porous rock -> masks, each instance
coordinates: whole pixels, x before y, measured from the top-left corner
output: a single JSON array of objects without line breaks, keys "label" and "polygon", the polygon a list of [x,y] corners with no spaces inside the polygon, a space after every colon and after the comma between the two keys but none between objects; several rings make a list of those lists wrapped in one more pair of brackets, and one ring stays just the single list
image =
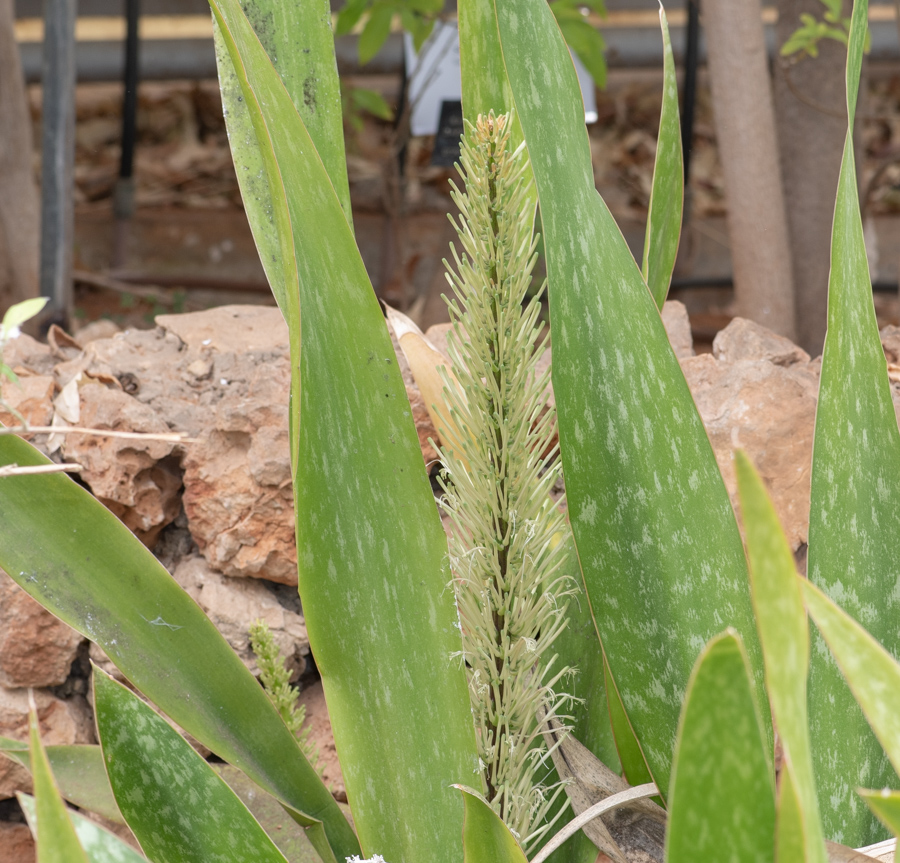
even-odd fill
[{"label": "porous rock", "polygon": [[36,856],[35,844],[29,827],[25,823],[0,821],[0,860],[12,863],[34,863]]},{"label": "porous rock", "polygon": [[734,362],[720,361],[708,353],[682,360],[682,368],[707,431],[733,505],[737,508],[737,490],[733,459],[734,449],[743,448],[764,479],[792,549],[796,552],[807,541],[808,529],[811,460],[818,382],[817,367],[809,364],[778,365],[767,359],[744,359]]},{"label": "porous rock", "polygon": [[37,603],[4,572],[0,569],[0,685],[10,688],[21,687],[43,687],[60,685],[66,680],[83,637]]},{"label": "porous rock", "polygon": [[0,421],[5,425],[20,425],[21,418],[7,408],[14,409],[30,426],[48,426],[53,418],[53,400],[56,384],[53,375],[39,375],[28,373],[27,369],[19,368],[18,383],[3,378],[0,384],[0,395],[3,403],[0,407]]},{"label": "porous rock", "polygon": [[194,556],[184,559],[175,569],[174,578],[200,606],[252,673],[259,674],[255,657],[249,645],[249,625],[260,619],[269,626],[274,641],[291,669],[301,671],[305,668],[305,658],[309,652],[309,644],[305,625],[301,616],[282,607],[270,589],[259,581],[230,578],[212,569],[203,557]]},{"label": "porous rock", "polygon": [[[44,690],[33,690],[42,741],[46,745],[66,745],[95,742],[90,710],[84,697],[76,696],[63,700]],[[29,705],[27,690],[0,687],[0,736],[27,742]],[[29,773],[17,763],[0,754],[0,799],[13,797],[16,791],[32,792],[32,785]]]},{"label": "porous rock", "polygon": [[670,343],[678,359],[683,359],[694,355],[693,340],[690,322],[687,310],[684,304],[676,300],[669,300],[664,303],[661,315]]},{"label": "porous rock", "polygon": [[261,366],[245,368],[249,384],[245,398],[223,401],[211,415],[207,427],[188,450],[184,463],[184,506],[192,536],[212,567],[230,576],[262,578],[291,585],[297,585],[296,558],[288,424],[289,361],[284,357]]},{"label": "porous rock", "polygon": [[757,323],[737,316],[713,340],[713,356],[724,363],[732,363],[740,361],[766,361],[778,366],[787,366],[810,363],[810,357],[805,351],[786,338],[769,330]]},{"label": "porous rock", "polygon": [[[83,465],[82,477],[96,496],[148,545],[152,546],[162,528],[173,520],[180,510],[181,477],[176,458],[170,458],[174,445],[170,442],[155,440],[138,440],[82,434],[68,434],[63,440],[62,451],[66,459]],[[80,387],[80,424],[92,428],[160,434],[171,432],[168,425],[154,410],[121,390],[98,383],[87,383]]]}]

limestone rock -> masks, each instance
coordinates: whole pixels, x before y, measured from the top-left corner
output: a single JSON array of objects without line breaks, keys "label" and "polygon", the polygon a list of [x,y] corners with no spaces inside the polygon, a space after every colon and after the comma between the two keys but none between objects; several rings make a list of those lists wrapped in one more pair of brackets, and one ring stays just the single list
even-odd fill
[{"label": "limestone rock", "polygon": [[[96,496],[148,545],[152,546],[163,526],[174,520],[180,510],[179,495],[182,483],[176,458],[170,458],[174,446],[171,442],[122,439],[92,435],[70,434],[63,440],[62,451],[66,458],[84,466],[82,476]],[[92,428],[151,433],[169,433],[169,426],[154,410],[121,390],[94,383],[88,383],[79,388],[80,402],[80,424]]]},{"label": "limestone rock", "polygon": [[881,341],[886,358],[889,364],[900,365],[900,327],[890,325],[883,328],[880,333]]},{"label": "limestone rock", "polygon": [[[4,404],[21,414],[30,426],[46,426],[50,424],[53,416],[53,400],[56,383],[53,375],[18,374],[18,385],[4,377],[0,383],[0,395]],[[5,410],[0,404],[0,421],[5,425],[20,425],[20,418],[10,411]]]},{"label": "limestone rock", "polygon": [[798,363],[790,366],[777,365],[765,359],[743,360],[731,363],[717,360],[708,353],[682,360],[682,367],[709,436],[733,504],[737,510],[737,493],[732,451],[740,447],[745,450],[766,483],[791,547],[796,552],[807,540],[808,528],[811,460],[818,381],[815,367]]},{"label": "limestone rock", "polygon": [[713,342],[713,355],[722,362],[732,363],[744,360],[760,361],[765,360],[779,366],[789,366],[799,363],[804,364],[810,362],[810,357],[803,349],[794,344],[788,339],[769,330],[757,323],[743,318],[734,318],[725,329],[718,333]]},{"label": "limestone rock", "polygon": [[[41,736],[45,745],[64,745],[95,742],[91,712],[85,699],[79,695],[63,701],[44,690],[34,690]],[[8,689],[0,686],[0,736],[27,742],[28,736],[28,691],[24,689]],[[0,799],[12,798],[16,791],[32,792],[31,777],[23,767],[0,755]]]},{"label": "limestone rock", "polygon": [[11,688],[56,686],[62,684],[68,676],[79,646],[83,640],[82,636],[43,608],[23,590],[4,572],[0,571],[0,685]]},{"label": "limestone rock", "polygon": [[275,642],[286,659],[289,668],[302,671],[305,666],[305,657],[309,652],[309,643],[303,617],[282,607],[271,591],[261,582],[251,580],[230,578],[212,570],[203,557],[195,556],[183,560],[175,569],[174,578],[201,607],[253,674],[259,674],[255,659],[249,644],[248,628],[258,618],[268,624]]},{"label": "limestone rock", "polygon": [[122,330],[113,320],[103,318],[102,319],[94,320],[77,330],[74,336],[76,342],[84,349],[92,341],[111,338]]},{"label": "limestone rock", "polygon": [[8,341],[2,350],[3,362],[19,374],[19,370],[24,370],[33,374],[42,375],[51,374],[57,360],[53,356],[48,345],[44,344],[25,334],[21,334],[17,337]]},{"label": "limestone rock", "polygon": [[0,860],[7,861],[11,863],[35,863],[36,856],[35,844],[29,827],[23,823],[0,821]]},{"label": "limestone rock", "polygon": [[207,428],[188,450],[184,465],[184,505],[191,533],[205,557],[214,568],[228,575],[261,578],[292,585],[297,585],[296,557],[288,427],[289,361],[285,359],[245,371],[251,379],[244,398],[223,401],[209,419]]},{"label": "limestone rock", "polygon": [[694,355],[692,332],[687,310],[682,302],[675,300],[668,300],[664,304],[661,314],[662,320],[673,349],[678,359],[686,358]]},{"label": "limestone rock", "polygon": [[288,328],[278,308],[263,306],[222,306],[204,311],[175,315],[158,315],[155,320],[157,325],[178,336],[186,345],[203,346],[220,353],[245,353],[254,351],[279,349],[287,351],[289,347]]}]

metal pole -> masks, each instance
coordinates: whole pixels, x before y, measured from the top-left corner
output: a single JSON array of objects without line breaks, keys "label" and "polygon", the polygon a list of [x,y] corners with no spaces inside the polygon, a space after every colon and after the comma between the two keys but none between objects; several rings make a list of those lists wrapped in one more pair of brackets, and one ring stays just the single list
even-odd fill
[{"label": "metal pole", "polygon": [[696,99],[697,75],[699,59],[699,32],[700,28],[699,11],[699,0],[688,0],[687,5],[688,12],[685,55],[685,67],[681,121],[681,128],[685,186],[688,187],[690,171]]},{"label": "metal pole", "polygon": [[125,265],[126,253],[127,225],[134,213],[134,187],[133,168],[136,131],[137,95],[139,75],[139,36],[140,0],[126,0],[126,31],[123,88],[121,151],[119,176],[115,187],[113,204],[115,220],[115,235],[113,255],[113,268],[120,269]]},{"label": "metal pole", "polygon": [[75,23],[77,15],[76,0],[45,0],[44,10],[45,30],[43,53],[41,227],[40,273],[41,294],[50,298],[41,323],[46,327],[51,323],[66,324],[72,311],[73,191],[75,76]]}]

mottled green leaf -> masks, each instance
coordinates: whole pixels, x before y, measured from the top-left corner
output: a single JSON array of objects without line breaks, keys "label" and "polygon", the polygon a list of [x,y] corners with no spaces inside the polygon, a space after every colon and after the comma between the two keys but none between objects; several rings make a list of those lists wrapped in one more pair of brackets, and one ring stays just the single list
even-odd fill
[{"label": "mottled green leaf", "polygon": [[708,439],[654,301],[611,214],[596,191],[579,87],[572,61],[552,15],[543,0],[510,0],[494,3],[504,61],[533,166],[544,228],[554,357],[553,376],[570,518],[598,630],[624,705],[642,747],[654,779],[665,797],[681,702],[697,651],[724,626],[733,625],[745,638],[760,702],[764,700],[762,665],[752,614],[743,549],[731,506]]},{"label": "mottled green leaf", "polygon": [[35,803],[33,821],[38,863],[88,863],[88,858],[79,842],[65,805],[57,787],[41,741],[36,711],[33,706],[29,715],[29,735]]},{"label": "mottled green leaf", "polygon": [[[900,654],[900,632],[896,623],[900,610],[900,594],[897,590],[897,539],[900,534],[900,440],[874,308],[858,198],[852,130],[865,35],[867,2],[860,0],[854,4],[847,68],[847,99],[850,128],[846,137],[833,224],[827,332],[824,349],[813,452],[809,536],[809,578],[871,631],[892,653]],[[809,688],[810,721],[820,804],[826,835],[848,845],[863,846],[884,837],[884,830],[852,791],[856,787],[881,787],[892,780],[892,771],[827,651],[816,636],[813,643]]]},{"label": "mottled green leaf", "polygon": [[639,743],[626,713],[607,662],[604,657],[604,677],[608,712],[619,759],[626,779],[632,787],[652,781],[652,777],[648,768]]},{"label": "mottled green leaf", "polygon": [[[225,764],[210,764],[214,771],[223,779],[246,806],[285,857],[291,863],[319,863],[320,859],[304,830],[288,814],[275,798],[261,790],[260,787],[239,770],[231,765]],[[339,806],[349,817],[349,806],[343,803]]]},{"label": "mottled green leaf", "polygon": [[[308,762],[265,693],[216,628],[138,539],[94,497],[63,474],[6,478],[0,485],[0,565],[18,584],[54,614],[98,644],[138,689],[165,711],[179,725],[297,811],[306,813],[305,823],[324,821],[329,840],[344,857],[359,852],[355,836],[327,789]],[[19,437],[0,435],[0,464],[49,464],[48,460]],[[324,854],[329,844],[320,843]]]},{"label": "mottled green leaf", "polygon": [[[116,822],[123,823],[123,819],[113,798],[99,746],[93,745],[65,745],[44,747],[50,766],[61,793],[64,798],[78,807],[96,813]],[[30,771],[31,765],[29,750],[15,741],[0,737],[0,753],[8,755]]]},{"label": "mottled green leaf", "polygon": [[666,16],[661,5],[659,13],[664,47],[664,72],[662,105],[656,154],[643,253],[642,274],[659,309],[663,307],[669,288],[679,245],[684,195],[684,173],[676,71]]},{"label": "mottled green leaf", "polygon": [[463,832],[464,863],[527,863],[525,855],[515,838],[500,818],[480,794],[472,789],[461,785],[455,785],[462,793],[465,809]]},{"label": "mottled green leaf", "polygon": [[803,812],[792,775],[792,770],[788,767],[780,772],[776,809],[776,863],[789,863],[806,860],[808,847]]},{"label": "mottled green leaf", "polygon": [[[75,812],[69,811],[68,814],[73,824],[77,838],[90,863],[143,863],[145,858],[124,841],[89,819]],[[19,794],[18,799],[31,829],[35,832],[36,820],[36,808],[34,798],[29,795]]]},{"label": "mottled green leaf", "polygon": [[749,663],[740,638],[731,630],[713,638],[700,654],[690,680],[681,717],[671,777],[666,852],[666,863],[689,863],[727,859],[733,863],[764,863],[775,859],[775,812],[774,781],[765,729],[755,697]]},{"label": "mottled green leaf", "polygon": [[[782,775],[790,774],[790,792],[780,795],[779,804],[788,806],[785,812],[779,811],[779,831],[783,826],[790,836],[799,831],[803,853],[792,860],[824,863],[826,856],[812,764],[807,707],[807,679],[809,667],[809,637],[808,624],[791,551],[761,480],[744,452],[737,451],[735,465],[750,566],[751,590],[765,666],[767,688],[774,720],[783,749],[784,766]],[[789,836],[782,838],[787,845]]]},{"label": "mottled green leaf", "polygon": [[285,863],[285,859],[236,795],[182,736],[132,692],[95,667],[93,676],[94,706],[99,738],[112,789],[124,818],[146,853],[153,860],[204,861],[216,859],[250,863]]},{"label": "mottled green leaf", "polygon": [[[900,666],[877,640],[855,620],[824,593],[809,582],[801,579],[806,604],[810,615],[815,623],[856,701],[860,706],[880,745],[896,771],[900,772]],[[896,781],[893,772],[888,778],[890,782]]]},{"label": "mottled green leaf", "polygon": [[290,258],[296,263],[301,309],[301,422],[291,431],[297,440],[295,492],[300,590],[310,641],[322,679],[356,825],[364,851],[390,860],[459,860],[462,808],[448,786],[471,775],[476,765],[475,739],[464,670],[449,658],[461,645],[452,593],[448,591],[447,546],[425,469],[403,382],[384,319],[340,205],[301,120],[288,99],[235,0],[216,0],[213,5],[261,140],[267,141],[278,168],[269,181],[283,187],[292,227]]},{"label": "mottled green leaf", "polygon": [[881,790],[859,790],[858,793],[883,824],[888,828],[895,837],[900,835],[900,792],[890,790],[886,788]]}]

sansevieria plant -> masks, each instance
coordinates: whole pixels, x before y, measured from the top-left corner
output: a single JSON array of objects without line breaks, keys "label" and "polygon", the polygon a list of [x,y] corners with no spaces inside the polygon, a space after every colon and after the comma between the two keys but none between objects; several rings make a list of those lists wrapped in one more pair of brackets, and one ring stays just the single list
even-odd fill
[{"label": "sansevieria plant", "polygon": [[[226,783],[254,783],[243,799],[280,804],[327,863],[367,858],[395,863],[522,863],[548,845],[563,796],[549,760],[576,751],[549,734],[554,714],[594,759],[614,763],[668,808],[665,860],[823,861],[828,838],[859,846],[900,829],[900,805],[889,788],[900,763],[900,685],[894,616],[900,487],[900,441],[872,304],[856,189],[850,129],[837,193],[826,342],[813,467],[809,581],[799,579],[761,482],[744,456],[737,459],[746,552],[712,450],[659,316],[674,262],[682,193],[674,64],[663,17],[664,105],[643,267],[639,268],[594,185],[583,108],[569,52],[545,0],[459,0],[465,140],[453,288],[452,374],[444,373],[443,500],[455,523],[449,546],[425,470],[392,343],[353,238],[330,10],[319,1],[211,0],[226,118],[245,205],[268,278],[292,335],[291,436],[300,594],[345,776],[353,825],[333,799],[271,701],[205,616],[133,535],[81,487],[62,475],[0,477],[0,566],[44,606],[100,645],[136,689],[230,766],[212,769],[152,707],[97,670],[93,678],[99,747],[42,749],[40,741],[2,741],[2,750],[34,771],[36,799],[21,802],[36,827],[40,859],[142,859],[65,807],[60,798],[127,823],[150,861],[302,860],[277,829],[265,830]],[[543,413],[535,304],[523,302],[535,251],[532,223],[539,203],[546,261],[560,460],[549,443],[553,412]],[[868,5],[856,0],[848,44],[848,127],[853,124]],[[48,461],[19,436],[2,434],[0,465],[43,465]],[[579,835],[553,850],[556,863],[594,863],[597,849]],[[572,762],[557,762],[584,795],[604,798],[621,780],[593,786]],[[563,518],[547,494],[562,466],[569,508]],[[773,718],[785,757],[775,775]],[[597,806],[620,804],[638,792],[623,790]],[[842,601],[883,644],[834,603]],[[808,614],[823,638],[809,643]],[[607,855],[626,861],[624,850],[605,844]]]}]

